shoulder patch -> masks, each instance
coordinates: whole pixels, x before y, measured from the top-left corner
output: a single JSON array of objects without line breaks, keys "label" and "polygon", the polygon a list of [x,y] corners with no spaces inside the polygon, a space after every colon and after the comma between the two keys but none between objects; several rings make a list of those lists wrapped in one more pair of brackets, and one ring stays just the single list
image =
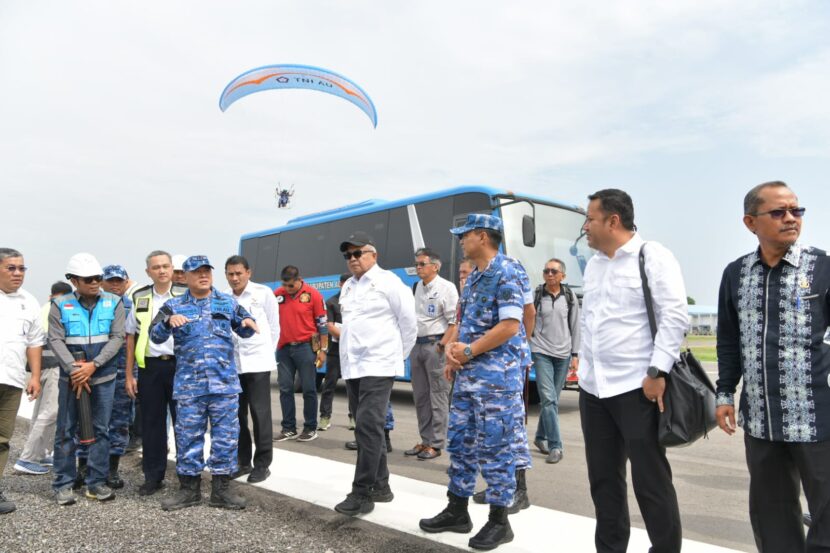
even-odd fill
[{"label": "shoulder patch", "polygon": [[509,290],[503,290],[501,296],[504,301],[511,299],[512,295],[511,291]]}]

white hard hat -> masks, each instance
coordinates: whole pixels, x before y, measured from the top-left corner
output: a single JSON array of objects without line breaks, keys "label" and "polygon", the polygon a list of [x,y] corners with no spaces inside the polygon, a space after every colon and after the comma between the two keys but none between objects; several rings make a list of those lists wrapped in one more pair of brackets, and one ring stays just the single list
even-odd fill
[{"label": "white hard hat", "polygon": [[92,254],[86,253],[78,253],[71,257],[67,266],[66,271],[67,279],[70,276],[85,277],[89,277],[103,274],[103,270],[99,262]]},{"label": "white hard hat", "polygon": [[177,254],[172,257],[172,261],[173,269],[179,271],[184,270],[183,265],[188,256]]}]

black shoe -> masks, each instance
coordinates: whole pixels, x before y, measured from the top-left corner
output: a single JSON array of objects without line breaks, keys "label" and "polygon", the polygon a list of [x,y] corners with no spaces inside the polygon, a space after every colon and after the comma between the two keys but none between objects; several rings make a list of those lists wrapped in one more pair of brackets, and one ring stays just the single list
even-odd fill
[{"label": "black shoe", "polygon": [[446,508],[433,518],[419,520],[419,527],[426,532],[431,533],[449,532],[464,533],[469,533],[473,527],[468,511],[468,498],[458,496],[448,491],[449,504]]},{"label": "black shoe", "polygon": [[389,430],[385,430],[385,437],[386,447],[387,453],[392,453],[393,449],[390,436],[390,432]]},{"label": "black shoe", "polygon": [[356,441],[349,441],[344,444],[345,449],[355,451],[359,448]]},{"label": "black shoe", "polygon": [[507,517],[507,508],[491,505],[488,521],[476,535],[469,540],[468,544],[471,548],[479,550],[492,550],[502,544],[511,542],[514,536]]},{"label": "black shoe", "polygon": [[250,473],[249,477],[247,478],[247,482],[252,483],[258,483],[263,481],[268,478],[271,474],[270,470],[266,467],[255,467]]},{"label": "black shoe", "polygon": [[373,503],[386,503],[390,502],[394,499],[394,495],[388,483],[385,487],[373,488],[370,492],[369,496]]},{"label": "black shoe", "polygon": [[152,481],[148,480],[138,488],[138,494],[141,496],[148,496],[152,495],[164,487],[163,481]]},{"label": "black shoe", "polygon": [[809,528],[812,524],[812,517],[810,513],[807,513],[803,514],[803,524]]},{"label": "black shoe", "polygon": [[202,501],[200,489],[201,481],[201,476],[193,476],[179,475],[180,489],[171,497],[161,500],[161,506],[163,510],[168,511],[177,510],[197,505]]},{"label": "black shoe", "polygon": [[248,474],[252,473],[253,469],[250,465],[245,466],[240,466],[231,476],[232,479],[236,479]]},{"label": "black shoe", "polygon": [[7,514],[12,512],[16,510],[16,504],[9,500],[4,496],[2,491],[0,491],[0,514]]},{"label": "black shoe", "polygon": [[245,508],[247,503],[245,499],[233,493],[230,489],[229,485],[230,479],[230,475],[212,475],[212,489],[209,506],[233,510],[240,510]]},{"label": "black shoe", "polygon": [[72,490],[79,490],[84,486],[87,474],[87,458],[78,458],[77,462],[77,466],[76,477],[72,485]]},{"label": "black shoe", "polygon": [[349,493],[345,500],[334,507],[335,511],[348,516],[354,516],[371,512],[374,508],[374,503],[370,497],[361,495],[354,493]]},{"label": "black shoe", "polygon": [[487,502],[485,501],[486,495],[486,489],[475,493],[472,497],[474,503],[480,504],[484,504]]},{"label": "black shoe", "polygon": [[109,473],[106,482],[107,486],[112,489],[119,489],[123,488],[125,484],[118,471],[119,470],[120,456],[115,455],[111,455],[109,461]]}]

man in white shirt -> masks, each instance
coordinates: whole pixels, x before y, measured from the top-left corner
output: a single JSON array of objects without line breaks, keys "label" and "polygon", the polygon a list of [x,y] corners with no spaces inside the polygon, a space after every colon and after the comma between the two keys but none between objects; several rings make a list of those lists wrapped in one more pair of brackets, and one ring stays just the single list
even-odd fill
[{"label": "man in white shirt", "polygon": [[[251,483],[261,482],[269,476],[273,453],[272,441],[273,437],[271,405],[271,373],[277,369],[276,348],[280,336],[279,307],[273,292],[269,287],[250,281],[251,272],[248,260],[240,255],[233,255],[225,263],[225,274],[230,287],[224,292],[232,295],[257,321],[259,332],[248,338],[241,338],[233,333],[234,349],[242,392],[239,396],[239,421],[240,429],[238,449],[239,468],[234,478],[250,473],[247,481]],[[252,438],[248,426],[248,413],[250,409],[253,426],[253,442],[256,446],[252,468]]]},{"label": "man in white shirt", "polygon": [[652,293],[657,319],[657,337],[652,340],[639,269],[639,254],[644,242],[636,231],[633,206],[630,196],[621,190],[607,189],[591,195],[583,230],[590,246],[599,252],[589,260],[585,272],[579,372],[581,420],[585,443],[588,473],[597,519],[595,543],[598,552],[624,552],[627,548],[630,531],[626,486],[626,459],[630,460],[634,491],[652,545],[651,552],[679,552],[681,547],[681,522],[671,471],[664,449],[657,441],[657,427],[667,375],[678,358],[681,343],[688,326],[686,291],[678,262],[669,250],[654,241],[645,246],[645,266]]},{"label": "man in white shirt", "polygon": [[340,337],[341,373],[348,386],[350,397],[357,398],[355,435],[358,446],[354,480],[351,493],[334,508],[337,512],[352,516],[373,511],[375,502],[389,502],[394,498],[389,486],[384,431],[386,410],[396,374],[402,374],[405,360],[413,348],[417,334],[417,326],[413,294],[394,273],[377,266],[377,252],[370,236],[358,230],[340,245],[352,276],[341,288],[340,303],[343,322]]},{"label": "man in white shirt", "polygon": [[[126,383],[128,395],[139,398],[143,446],[142,465],[145,481],[139,488],[139,495],[152,495],[162,487],[167,465],[168,442],[167,433],[168,411],[175,426],[176,416],[175,403],[173,399],[173,384],[176,367],[172,336],[162,344],[153,343],[149,338],[152,321],[166,301],[185,292],[186,288],[174,284],[172,280],[173,268],[171,256],[166,251],[154,250],[146,258],[146,273],[154,283],[135,290],[132,295],[133,306],[126,320],[127,348]],[[140,372],[140,379],[134,374],[134,366]]]},{"label": "man in white shirt", "polygon": [[441,260],[438,254],[429,248],[422,248],[415,252],[416,271],[421,280],[417,282],[414,292],[417,319],[418,335],[410,359],[412,386],[420,437],[421,441],[409,450],[405,451],[405,455],[414,456],[421,460],[429,460],[440,456],[446,441],[451,383],[444,377],[443,364],[444,348],[453,332],[452,328],[455,324],[458,294],[453,284],[439,275]]},{"label": "man in white shirt", "polygon": [[[26,268],[22,254],[12,248],[0,248],[0,479],[8,459],[9,444],[13,434],[22,393],[24,386],[30,401],[37,398],[41,390],[40,380],[42,347],[45,343],[45,337],[40,318],[40,307],[34,296],[22,289]],[[16,508],[15,504],[6,499],[0,488],[0,514],[12,513]],[[27,380],[25,366],[28,361],[32,375]]]}]

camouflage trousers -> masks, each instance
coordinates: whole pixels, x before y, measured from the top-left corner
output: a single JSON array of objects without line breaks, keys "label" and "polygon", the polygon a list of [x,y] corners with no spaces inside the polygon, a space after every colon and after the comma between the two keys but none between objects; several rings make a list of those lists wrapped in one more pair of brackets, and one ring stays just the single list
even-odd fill
[{"label": "camouflage trousers", "polygon": [[[123,456],[129,441],[129,427],[132,421],[134,402],[126,392],[126,367],[118,367],[116,374],[113,402],[109,425],[109,456]],[[74,439],[76,446],[76,457],[84,459],[88,457],[88,446],[80,444],[77,434]]]},{"label": "camouflage trousers", "polygon": [[525,447],[527,440],[523,422],[524,407],[521,392],[485,393],[454,392],[449,417],[447,450],[450,454],[449,491],[458,496],[469,497],[473,495],[479,469],[487,485],[485,501],[491,505],[508,506],[512,503],[516,485],[515,474],[521,449],[518,443],[524,435]]},{"label": "camouflage trousers", "polygon": [[218,393],[189,398],[180,398],[176,400],[177,415],[175,425],[175,433],[177,452],[177,462],[176,469],[178,474],[188,476],[197,476],[205,469],[204,452],[205,435],[209,419],[211,443],[210,455],[207,461],[207,466],[213,475],[229,475],[237,471],[239,430],[238,413],[238,394],[222,395]]}]

